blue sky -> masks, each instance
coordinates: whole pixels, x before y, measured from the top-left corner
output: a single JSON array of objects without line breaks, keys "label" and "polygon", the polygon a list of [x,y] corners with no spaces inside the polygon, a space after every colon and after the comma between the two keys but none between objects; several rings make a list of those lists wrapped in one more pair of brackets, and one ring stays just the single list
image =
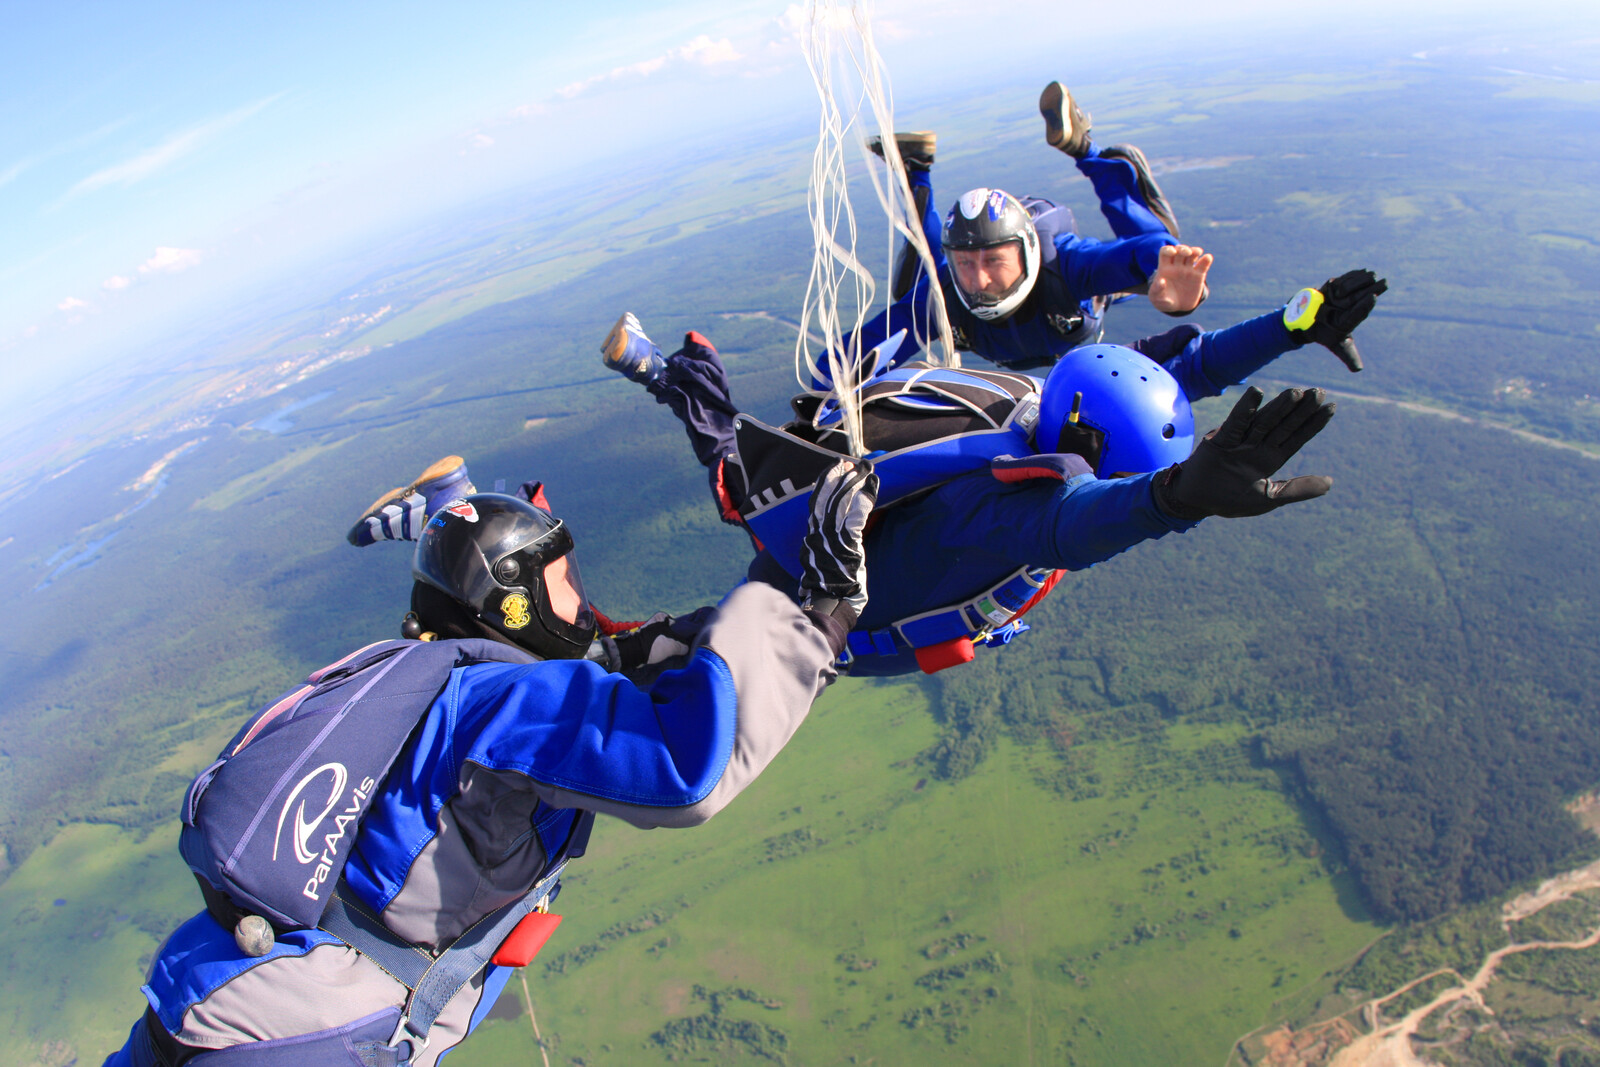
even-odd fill
[{"label": "blue sky", "polygon": [[[270,5],[198,3],[9,3],[0,8],[0,359],[13,397],[59,386],[220,298],[265,284],[291,264],[367,229],[418,221],[478,193],[576,169],[628,150],[670,152],[673,143],[791,117],[799,131],[814,123],[815,99],[791,32],[799,8],[780,3],[307,3],[282,0]],[[1059,52],[1067,69],[1085,40],[1095,41],[1099,69],[1108,55],[1139,55],[1141,44],[1204,30],[1216,36],[1304,39],[1306,11],[1257,0],[1194,4],[1152,0],[1134,28],[1105,7],[1029,0],[997,7],[947,0],[881,0],[875,20],[902,100],[936,88],[947,92],[968,70],[980,90],[1025,53]],[[1369,24],[1394,7],[1356,0],[1336,17]],[[1444,5],[1424,4],[1404,12],[1413,25]]]}]

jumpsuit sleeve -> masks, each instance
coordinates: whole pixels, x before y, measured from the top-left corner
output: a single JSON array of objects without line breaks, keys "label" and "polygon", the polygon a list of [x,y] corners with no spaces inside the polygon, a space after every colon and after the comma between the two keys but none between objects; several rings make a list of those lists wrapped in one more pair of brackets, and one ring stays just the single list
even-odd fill
[{"label": "jumpsuit sleeve", "polygon": [[1070,233],[1058,235],[1055,240],[1057,251],[1055,268],[1067,282],[1072,293],[1080,299],[1113,294],[1139,288],[1148,282],[1159,264],[1160,249],[1177,241],[1164,231],[1159,233],[1102,241]]},{"label": "jumpsuit sleeve", "polygon": [[518,771],[533,781],[540,800],[556,808],[580,808],[613,815],[640,827],[685,827],[705,822],[755,779],[797,730],[817,696],[835,676],[834,655],[822,634],[785,595],[769,586],[751,583],[735,588],[700,635],[685,667],[663,673],[647,690],[588,661],[551,661],[525,665],[481,664],[456,670],[442,697],[456,721],[485,721],[468,759],[492,769]]},{"label": "jumpsuit sleeve", "polygon": [[1173,374],[1190,400],[1218,396],[1228,386],[1240,384],[1253,374],[1286,352],[1302,347],[1304,342],[1296,339],[1284,324],[1281,311],[1276,310],[1221,330],[1204,332],[1191,339],[1178,354],[1163,362],[1166,369]]},{"label": "jumpsuit sleeve", "polygon": [[1192,529],[1198,523],[1169,517],[1156,507],[1151,489],[1155,473],[1105,481],[1084,473],[1061,483],[1037,482],[1016,486],[976,478],[964,479],[963,492],[973,497],[966,501],[950,499],[952,515],[968,515],[977,521],[959,522],[948,531],[955,544],[967,539],[1030,565],[1077,571],[1111,558],[1141,542]]}]

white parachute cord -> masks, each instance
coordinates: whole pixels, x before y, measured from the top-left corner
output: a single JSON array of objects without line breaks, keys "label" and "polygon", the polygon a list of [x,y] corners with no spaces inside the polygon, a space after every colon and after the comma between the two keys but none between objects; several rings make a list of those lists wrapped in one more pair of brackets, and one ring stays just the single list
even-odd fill
[{"label": "white parachute cord", "polygon": [[[873,121],[880,135],[884,161],[888,171],[887,181],[881,180],[877,169],[869,158],[868,173],[880,203],[891,225],[888,237],[890,246],[888,261],[893,272],[896,235],[905,241],[920,260],[928,294],[925,316],[912,324],[913,339],[932,364],[959,368],[960,362],[948,317],[942,286],[938,284],[934,259],[910,185],[908,174],[894,134],[893,96],[885,65],[874,43],[870,17],[859,2],[851,4],[862,49],[856,65],[863,89],[862,95],[872,109]],[[891,288],[887,300],[894,299]]]},{"label": "white parachute cord", "polygon": [[[817,394],[816,381],[830,380],[833,387],[822,394],[837,400],[849,452],[856,457],[864,454],[857,397],[862,353],[856,336],[876,288],[870,273],[856,255],[857,222],[848,196],[845,144],[849,128],[833,92],[834,42],[840,15],[830,0],[811,0],[802,47],[821,103],[818,138],[808,189],[808,212],[813,238],[812,268],[804,301],[796,347],[796,373],[802,388]],[[848,281],[854,297],[854,327],[846,333],[841,320],[840,295]],[[814,320],[823,348],[820,358],[810,350],[810,332]],[[839,240],[841,226],[847,243]]]},{"label": "white parachute cord", "polygon": [[[802,389],[834,401],[851,454],[863,455],[858,390],[862,379],[872,368],[864,367],[858,332],[872,313],[878,286],[857,253],[857,223],[847,184],[847,140],[859,151],[887,219],[886,277],[893,274],[897,236],[909,242],[929,278],[936,278],[931,252],[894,136],[893,108],[886,67],[873,41],[869,4],[861,0],[810,0],[802,45],[821,105],[818,140],[808,190],[808,211],[813,235],[813,260],[796,347],[796,374]],[[959,366],[940,285],[928,285],[927,315],[912,326],[917,342],[935,363]],[[882,140],[889,176],[885,182],[866,148],[865,109]],[[811,351],[811,328],[814,321],[824,351]],[[852,107],[841,109],[838,95],[846,90]],[[814,382],[830,380],[834,388],[818,391]],[[885,286],[885,310],[893,295]]]}]

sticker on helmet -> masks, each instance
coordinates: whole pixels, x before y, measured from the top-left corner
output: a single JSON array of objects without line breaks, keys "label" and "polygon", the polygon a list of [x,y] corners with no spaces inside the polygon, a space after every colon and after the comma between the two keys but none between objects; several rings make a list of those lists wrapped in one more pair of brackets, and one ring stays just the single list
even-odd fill
[{"label": "sticker on helmet", "polygon": [[504,619],[504,624],[507,629],[517,630],[526,627],[531,621],[529,609],[530,605],[528,597],[522,593],[514,593],[502,599],[501,608]]},{"label": "sticker on helmet", "polygon": [[1005,208],[1005,193],[999,190],[994,190],[989,193],[987,201],[988,218],[992,221],[998,221]]},{"label": "sticker on helmet", "polygon": [[959,210],[966,219],[975,219],[991,194],[991,190],[984,188],[970,190],[964,194],[958,203]]},{"label": "sticker on helmet", "polygon": [[457,515],[466,519],[470,522],[478,522],[478,514],[473,504],[467,500],[461,499],[446,506],[443,510],[446,513]]}]

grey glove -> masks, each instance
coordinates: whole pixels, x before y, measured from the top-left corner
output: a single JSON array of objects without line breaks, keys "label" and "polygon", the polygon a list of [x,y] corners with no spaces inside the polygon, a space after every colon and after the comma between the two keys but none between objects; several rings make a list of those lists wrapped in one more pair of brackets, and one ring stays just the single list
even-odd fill
[{"label": "grey glove", "polygon": [[842,459],[820,477],[812,492],[808,530],[803,542],[800,586],[803,609],[838,621],[846,632],[853,627],[867,603],[867,582],[863,539],[866,523],[877,499],[879,480],[869,461]]},{"label": "grey glove", "polygon": [[1156,504],[1167,515],[1193,521],[1209,516],[1242,517],[1263,514],[1286,504],[1319,497],[1329,490],[1333,480],[1325,476],[1303,476],[1280,481],[1270,478],[1331,420],[1336,407],[1320,389],[1286,389],[1264,407],[1259,407],[1264,394],[1258,387],[1249,387],[1221,426],[1204,437],[1188,459],[1157,474],[1152,486]]}]

